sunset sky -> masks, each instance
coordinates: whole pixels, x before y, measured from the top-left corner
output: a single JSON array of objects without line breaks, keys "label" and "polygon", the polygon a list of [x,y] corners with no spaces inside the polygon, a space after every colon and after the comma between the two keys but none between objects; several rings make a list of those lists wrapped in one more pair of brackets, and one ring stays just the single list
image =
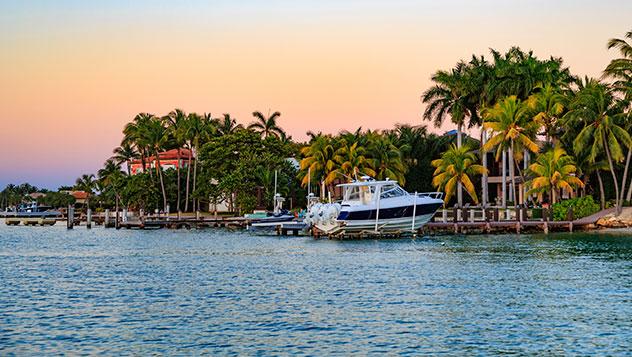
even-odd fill
[{"label": "sunset sky", "polygon": [[[632,29],[632,1],[507,1],[322,1],[0,1],[0,183],[0,188],[9,183],[29,182],[49,189],[72,183],[79,174],[96,172],[122,138],[121,128],[139,112],[165,114],[175,108],[218,115],[230,113],[245,125],[252,120],[251,111],[281,111],[280,124],[296,139],[304,139],[306,130],[329,132],[358,128],[388,128],[397,123],[420,124],[423,106],[418,98],[430,84],[430,75],[438,69],[446,69],[474,54],[488,54],[490,46],[503,51],[514,45],[533,50],[539,57],[562,56],[574,74],[598,76],[614,53],[606,51],[606,41]],[[436,132],[452,128],[449,124]]]}]

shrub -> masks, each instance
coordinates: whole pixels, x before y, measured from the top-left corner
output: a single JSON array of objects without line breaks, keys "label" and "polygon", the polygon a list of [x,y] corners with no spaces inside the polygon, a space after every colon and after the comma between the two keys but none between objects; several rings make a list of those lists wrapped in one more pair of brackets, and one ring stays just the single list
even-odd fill
[{"label": "shrub", "polygon": [[552,206],[553,214],[553,220],[560,221],[566,220],[569,207],[573,207],[573,215],[574,219],[582,218],[594,214],[600,210],[600,205],[594,201],[593,197],[589,195],[575,198],[556,203]]}]

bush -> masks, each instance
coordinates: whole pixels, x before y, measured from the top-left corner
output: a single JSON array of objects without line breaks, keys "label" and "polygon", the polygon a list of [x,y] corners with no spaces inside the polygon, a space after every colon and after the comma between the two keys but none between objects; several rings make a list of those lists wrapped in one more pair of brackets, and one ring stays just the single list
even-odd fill
[{"label": "bush", "polygon": [[596,202],[594,200],[592,196],[588,195],[589,196],[580,197],[567,200],[556,203],[552,206],[553,214],[553,220],[560,221],[566,220],[569,207],[573,207],[573,215],[574,219],[582,218],[594,214],[600,210],[600,205]]}]

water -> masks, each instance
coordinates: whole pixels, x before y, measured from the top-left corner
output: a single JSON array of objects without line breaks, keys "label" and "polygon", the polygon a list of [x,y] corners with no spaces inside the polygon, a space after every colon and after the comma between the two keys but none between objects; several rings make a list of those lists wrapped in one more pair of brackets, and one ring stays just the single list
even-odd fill
[{"label": "water", "polygon": [[145,354],[309,354],[313,355],[398,353],[409,354],[519,353],[536,354],[629,354],[632,349],[632,237],[625,234],[582,234],[542,236],[493,236],[445,237],[390,241],[314,241],[308,238],[279,238],[225,230],[183,231],[137,231],[76,228],[68,232],[62,225],[49,228],[0,226],[0,355],[68,353]]}]

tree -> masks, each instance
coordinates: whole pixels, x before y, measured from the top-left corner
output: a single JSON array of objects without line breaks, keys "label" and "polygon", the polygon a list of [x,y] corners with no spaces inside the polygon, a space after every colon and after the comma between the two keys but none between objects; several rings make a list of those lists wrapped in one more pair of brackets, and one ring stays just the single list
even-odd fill
[{"label": "tree", "polygon": [[403,185],[405,184],[406,167],[402,158],[402,152],[396,147],[388,136],[382,135],[376,135],[370,143],[368,150],[369,164],[375,173],[375,178],[381,180],[389,178],[397,181]]},{"label": "tree", "polygon": [[310,145],[304,147],[300,150],[303,158],[300,162],[300,170],[299,174],[302,179],[301,186],[306,187],[311,181],[320,183],[321,191],[320,189],[321,199],[325,199],[325,186],[330,185],[335,179],[337,174],[336,172],[338,165],[334,159],[336,151],[333,138],[327,135],[319,135],[311,140]]},{"label": "tree", "polygon": [[152,115],[152,118],[145,126],[141,134],[142,142],[146,143],[148,147],[154,155],[156,162],[156,169],[160,182],[163,199],[163,209],[166,209],[167,203],[167,199],[160,158],[160,153],[169,139],[167,130],[160,119]]},{"label": "tree", "polygon": [[[487,169],[476,163],[478,160],[475,153],[469,145],[459,147],[453,144],[451,144],[448,150],[442,154],[441,158],[432,161],[432,166],[436,168],[433,175],[432,185],[446,193],[445,202],[447,204],[455,192],[458,184],[461,183],[474,202],[478,204],[478,199],[473,182],[473,177],[487,172]],[[463,202],[458,202],[459,207],[463,207]]]},{"label": "tree", "polygon": [[243,129],[243,127],[241,124],[237,124],[236,119],[232,118],[229,114],[223,114],[222,119],[214,119],[217,130],[220,135],[228,135],[233,133],[236,131]]},{"label": "tree", "polygon": [[534,163],[529,166],[529,171],[533,178],[528,182],[529,190],[526,194],[537,194],[540,201],[543,201],[543,194],[547,192],[550,199],[551,204],[557,203],[558,191],[564,189],[571,192],[578,187],[583,187],[584,183],[579,178],[575,176],[577,169],[573,162],[573,158],[568,155],[565,150],[558,146],[539,155]]},{"label": "tree", "polygon": [[624,158],[622,145],[628,148],[632,147],[632,139],[629,134],[620,124],[625,118],[622,112],[627,103],[616,100],[610,87],[594,79],[586,78],[585,83],[575,96],[570,105],[569,112],[563,117],[567,125],[584,127],[573,141],[573,148],[577,155],[586,149],[589,162],[595,163],[600,154],[605,153],[614,184],[616,201],[617,213],[621,212],[623,198],[620,194],[617,176],[615,170],[615,162],[621,162]]},{"label": "tree", "polygon": [[251,123],[248,128],[260,133],[260,134],[264,139],[270,136],[276,136],[277,138],[281,138],[285,136],[284,132],[277,124],[277,119],[280,117],[281,113],[277,111],[267,117],[265,117],[260,111],[256,111],[251,114],[255,117],[255,122]]},{"label": "tree", "polygon": [[358,142],[355,142],[350,145],[345,141],[343,140],[341,145],[338,150],[336,150],[334,157],[334,161],[338,164],[339,168],[338,173],[345,177],[348,181],[357,180],[359,176],[366,175],[373,177],[377,176],[375,170],[371,167],[369,159],[365,156],[366,152],[365,147],[358,145]]},{"label": "tree", "polygon": [[551,139],[556,135],[558,126],[558,120],[564,112],[564,106],[565,98],[559,91],[557,88],[549,84],[547,84],[536,93],[531,95],[527,100],[527,104],[533,112],[533,120],[537,122],[543,129],[542,133],[545,137],[546,144],[552,144]]},{"label": "tree", "polygon": [[[487,152],[496,148],[495,158],[497,162],[506,150],[509,154],[509,168],[510,178],[512,185],[512,196],[515,203],[516,197],[516,186],[514,165],[517,166],[517,162],[516,153],[521,153],[524,148],[536,154],[539,149],[537,145],[533,140],[538,126],[531,118],[532,118],[529,108],[515,96],[510,96],[497,103],[493,108],[489,108],[484,111],[484,118],[483,129],[491,131],[492,135],[483,147],[483,152]],[[503,157],[502,169],[504,173],[505,170],[505,161]],[[507,185],[504,181],[502,185]],[[505,202],[505,196],[502,201]]]},{"label": "tree", "polygon": [[177,151],[177,163],[176,167],[177,175],[177,195],[176,208],[177,212],[180,212],[181,194],[181,151],[186,142],[187,122],[188,118],[187,114],[181,109],[176,109],[169,113],[164,119],[167,124],[167,131],[170,138]]},{"label": "tree", "polygon": [[[632,30],[626,33],[624,40],[615,38],[609,40],[607,45],[608,49],[618,49],[621,57],[612,60],[604,71],[604,76],[609,77],[614,79],[613,87],[615,91],[619,92],[628,101],[632,101],[632,44],[625,39],[632,41]],[[632,153],[632,149],[628,149],[621,192],[622,197],[625,190],[626,178]],[[626,198],[627,201],[632,200],[632,183],[631,181]],[[626,120],[627,125],[626,129],[630,133],[630,120]],[[627,108],[629,118],[631,108]]]},{"label": "tree", "polygon": [[115,148],[113,151],[114,156],[112,157],[119,165],[125,162],[126,166],[128,175],[131,175],[131,161],[138,158],[138,153],[134,146],[128,141],[124,140],[119,147]]},{"label": "tree", "polygon": [[93,174],[84,174],[76,180],[74,188],[77,190],[83,191],[87,193],[86,203],[85,205],[88,209],[91,196],[94,192],[93,192],[96,186],[95,177]]},{"label": "tree", "polygon": [[[193,151],[193,155],[189,155],[189,160],[187,170],[187,179],[185,203],[185,211],[188,211],[189,193],[189,178],[191,170],[191,166],[192,156],[196,158],[194,166],[193,177],[193,191],[195,191],[197,186],[197,174],[199,163],[198,157],[200,145],[205,143],[217,134],[216,122],[212,118],[210,113],[205,113],[202,117],[196,113],[191,113],[188,118],[188,122],[186,136],[189,148]],[[194,199],[193,210],[199,210],[199,204],[196,208],[195,200]]]}]

